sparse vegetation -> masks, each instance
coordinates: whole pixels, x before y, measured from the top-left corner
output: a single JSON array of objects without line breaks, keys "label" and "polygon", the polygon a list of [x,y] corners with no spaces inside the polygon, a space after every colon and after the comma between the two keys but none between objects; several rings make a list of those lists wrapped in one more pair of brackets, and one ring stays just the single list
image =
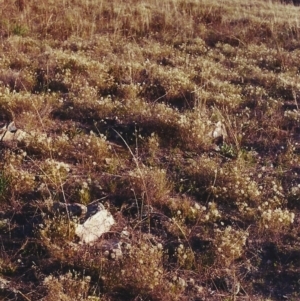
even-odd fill
[{"label": "sparse vegetation", "polygon": [[[19,1],[2,2],[0,13],[0,294],[0,300],[94,301],[141,300],[300,300],[300,177],[299,75],[300,69],[300,7],[286,1],[196,0],[110,0]],[[94,204],[99,202],[114,216],[116,224],[93,245],[81,244],[73,229],[82,217],[54,211],[53,204]],[[5,125],[12,120],[25,133],[21,140],[4,141]],[[216,133],[216,125],[223,129],[223,134]],[[113,245],[108,251],[106,244]]]}]

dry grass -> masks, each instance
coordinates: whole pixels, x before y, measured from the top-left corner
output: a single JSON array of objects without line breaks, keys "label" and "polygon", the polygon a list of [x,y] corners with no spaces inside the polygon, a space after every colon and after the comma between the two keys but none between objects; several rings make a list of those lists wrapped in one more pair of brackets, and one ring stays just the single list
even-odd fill
[{"label": "dry grass", "polygon": [[[27,135],[21,142],[0,142],[0,258],[0,297],[4,300],[217,300],[299,300],[300,251],[299,228],[300,201],[299,157],[300,129],[299,125],[300,7],[275,1],[207,0],[127,1],[87,0],[0,1],[0,125],[13,120]],[[123,258],[107,257],[99,246],[79,246],[74,231],[74,221],[68,216],[58,216],[51,211],[51,204],[57,201],[86,204],[100,200],[118,221],[114,229],[99,240],[99,244],[122,239]],[[212,135],[217,123],[226,128],[227,136],[217,142]],[[1,284],[2,279],[9,279],[15,292]],[[124,241],[124,229],[129,235]]]}]

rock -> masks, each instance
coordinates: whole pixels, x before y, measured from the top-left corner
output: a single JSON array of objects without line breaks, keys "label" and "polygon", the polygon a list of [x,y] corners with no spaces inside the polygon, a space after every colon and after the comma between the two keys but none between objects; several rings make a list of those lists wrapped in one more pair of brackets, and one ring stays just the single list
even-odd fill
[{"label": "rock", "polygon": [[100,238],[102,234],[106,233],[110,230],[111,226],[115,224],[114,218],[112,216],[106,209],[102,209],[104,210],[99,211],[95,214],[91,216],[82,224],[77,225],[75,229],[75,232],[82,242],[89,244],[94,242]]},{"label": "rock", "polygon": [[223,143],[223,142],[227,137],[227,132],[225,126],[222,122],[219,121],[216,125],[216,127],[212,133],[212,137],[214,141],[214,143],[218,145]]},{"label": "rock", "polygon": [[121,233],[121,238],[129,238],[130,234],[130,232],[126,230],[123,230]]},{"label": "rock", "polygon": [[177,281],[179,286],[181,287],[185,287],[186,285],[186,283],[184,279],[180,277],[178,277]]},{"label": "rock", "polygon": [[114,219],[110,213],[104,207],[101,203],[97,202],[92,203],[87,206],[78,203],[68,204],[61,202],[57,202],[53,204],[53,211],[60,213],[66,214],[68,213],[70,217],[78,217],[84,220],[83,224],[77,224],[75,227],[75,233],[80,239],[84,243],[89,244],[94,242],[101,237],[102,234],[108,232],[113,224],[115,223]]},{"label": "rock", "polygon": [[14,122],[12,122],[7,125],[7,130],[12,133],[14,133],[18,130],[17,129]]},{"label": "rock", "polygon": [[188,283],[190,286],[194,286],[195,284],[195,280],[193,278],[189,278]]},{"label": "rock", "polygon": [[105,158],[104,161],[107,165],[110,165],[111,164],[113,160],[110,158]]},{"label": "rock", "polygon": [[23,131],[19,129],[16,128],[14,121],[11,122],[6,124],[1,128],[0,129],[0,141],[6,142],[15,140],[16,141],[23,141],[27,134]]},{"label": "rock", "polygon": [[97,201],[98,202],[93,202],[87,205],[86,219],[94,215],[98,212],[104,210],[105,210],[105,208],[103,204]]},{"label": "rock", "polygon": [[66,204],[61,202],[57,202],[53,204],[53,207],[54,211],[57,211],[61,213],[65,213],[68,211],[71,217],[72,216],[81,216],[87,214],[88,210],[86,206],[82,204],[76,203],[70,204]]}]

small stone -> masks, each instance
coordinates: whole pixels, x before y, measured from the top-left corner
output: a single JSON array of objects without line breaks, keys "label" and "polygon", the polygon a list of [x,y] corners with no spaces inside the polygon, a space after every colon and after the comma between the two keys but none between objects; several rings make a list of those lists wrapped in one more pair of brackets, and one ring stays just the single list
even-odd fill
[{"label": "small stone", "polygon": [[125,230],[124,229],[121,233],[121,237],[124,238],[128,238],[130,234],[129,231]]},{"label": "small stone", "polygon": [[184,279],[180,277],[178,277],[178,285],[181,287],[185,287],[186,285],[186,283]]},{"label": "small stone", "polygon": [[6,124],[1,128],[0,129],[0,141],[6,142],[13,141],[20,141],[24,140],[27,135],[24,131],[21,130],[16,128],[14,121],[13,121],[8,124]]},{"label": "small stone", "polygon": [[110,158],[105,158],[104,160],[107,165],[110,165],[112,163],[112,159]]},{"label": "small stone", "polygon": [[195,280],[192,278],[189,279],[189,284],[193,286],[195,284]]},{"label": "small stone", "polygon": [[71,216],[81,216],[86,214],[87,212],[87,208],[85,205],[77,203],[71,204],[66,204],[61,202],[57,202],[53,204],[53,210],[62,213],[66,213],[68,210],[68,212],[70,215]]},{"label": "small stone", "polygon": [[92,243],[99,239],[102,235],[110,230],[111,226],[115,223],[114,219],[110,213],[106,210],[101,210],[87,219],[83,224],[77,225],[76,229],[75,230],[76,235],[85,243]]},{"label": "small stone", "polygon": [[217,122],[216,126],[211,135],[212,135],[214,142],[217,146],[223,143],[223,142],[227,137],[227,133],[225,125],[220,121],[218,122]]}]

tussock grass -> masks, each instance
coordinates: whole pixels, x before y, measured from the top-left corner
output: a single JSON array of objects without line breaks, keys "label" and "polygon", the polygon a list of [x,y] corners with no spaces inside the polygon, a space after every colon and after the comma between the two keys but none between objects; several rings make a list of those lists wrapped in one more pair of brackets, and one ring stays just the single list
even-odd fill
[{"label": "tussock grass", "polygon": [[[299,201],[300,197],[299,162],[299,110],[300,88],[298,81],[300,58],[299,6],[278,1],[205,0],[129,1],[86,0],[42,1],[10,1],[0,4],[0,129],[12,120],[26,134],[21,141],[0,142],[0,284],[0,296],[6,300],[199,300],[265,300],[299,300]],[[113,215],[117,224],[92,246],[79,244],[73,229],[79,219],[53,212],[52,205],[57,201],[87,205],[101,202]],[[119,242],[123,256],[105,252],[103,245]],[[218,123],[228,133],[222,137],[212,137]],[[1,284],[3,279],[10,279],[10,287]]]}]

